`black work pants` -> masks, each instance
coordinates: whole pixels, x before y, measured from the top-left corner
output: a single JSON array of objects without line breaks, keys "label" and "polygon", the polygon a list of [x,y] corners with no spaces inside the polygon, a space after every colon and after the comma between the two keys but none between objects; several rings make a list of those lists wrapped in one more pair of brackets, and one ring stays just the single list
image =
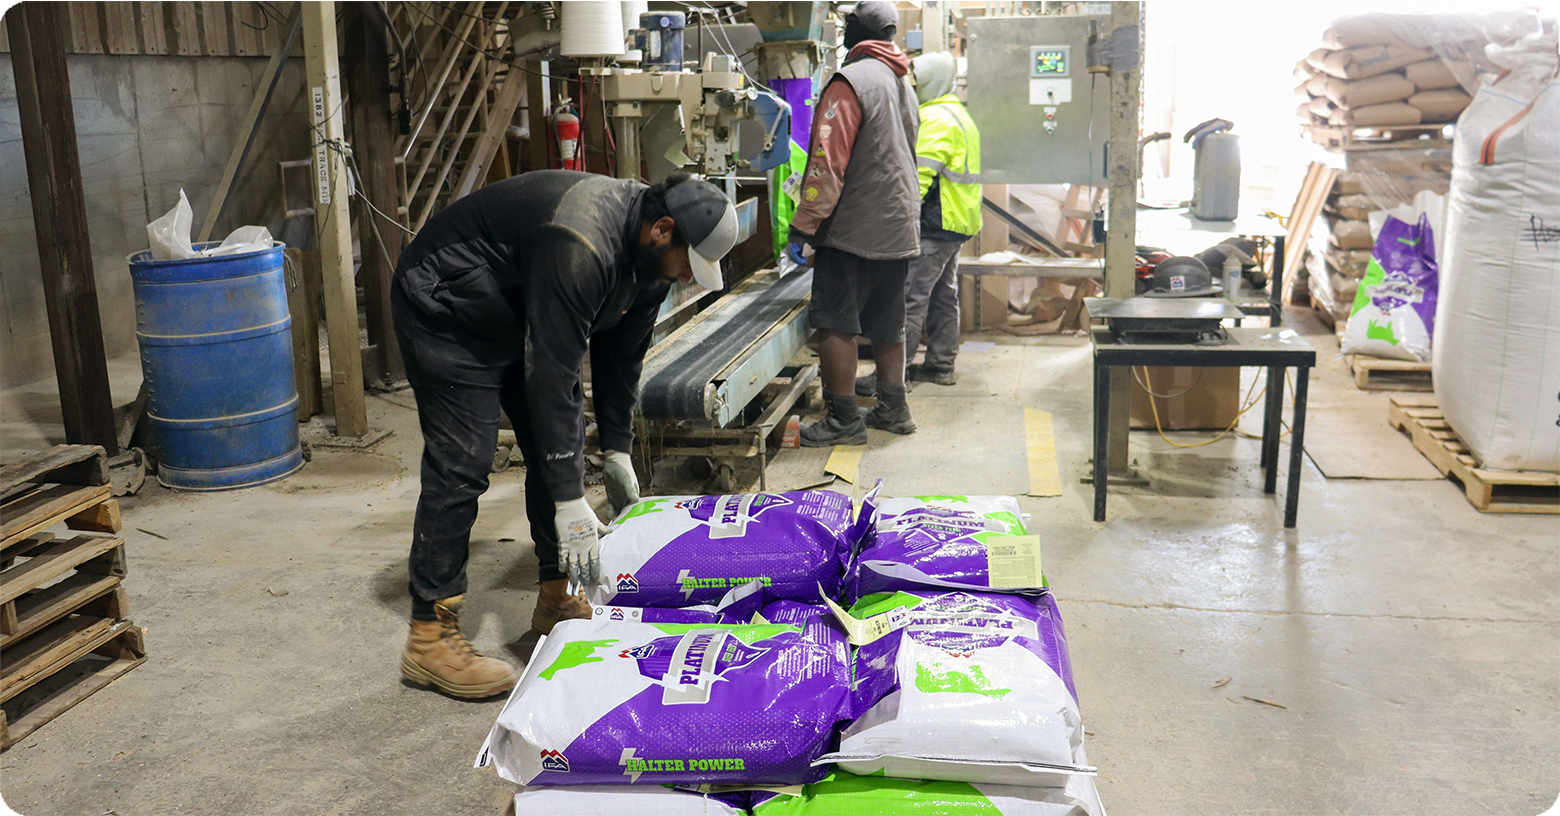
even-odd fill
[{"label": "black work pants", "polygon": [[[466,592],[470,533],[477,515],[479,497],[486,491],[496,447],[501,408],[510,418],[521,453],[528,464],[541,461],[531,429],[524,384],[524,355],[458,327],[437,324],[409,303],[396,285],[391,288],[395,325],[418,410],[424,445],[421,467],[421,491],[416,510],[408,568],[413,620],[435,620],[433,602]],[[528,466],[524,494],[541,581],[562,579],[552,500],[538,468]]]}]

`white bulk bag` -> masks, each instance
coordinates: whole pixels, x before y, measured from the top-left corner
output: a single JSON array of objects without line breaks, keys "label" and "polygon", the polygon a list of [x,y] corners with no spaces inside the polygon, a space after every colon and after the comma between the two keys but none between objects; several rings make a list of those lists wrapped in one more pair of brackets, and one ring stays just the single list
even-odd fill
[{"label": "white bulk bag", "polygon": [[1509,74],[1482,87],[1458,121],[1433,355],[1435,393],[1449,424],[1485,468],[1560,471],[1560,80],[1557,76],[1557,36],[1534,33],[1510,46],[1489,45],[1486,54]]}]

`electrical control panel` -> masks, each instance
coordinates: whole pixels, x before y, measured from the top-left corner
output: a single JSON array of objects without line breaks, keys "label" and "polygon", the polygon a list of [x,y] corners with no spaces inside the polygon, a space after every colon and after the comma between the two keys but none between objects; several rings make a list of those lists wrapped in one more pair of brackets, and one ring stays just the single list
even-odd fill
[{"label": "electrical control panel", "polygon": [[968,19],[969,40],[967,82],[968,108],[982,135],[982,178],[985,183],[1079,183],[1099,185],[1105,184],[1105,144],[1108,131],[1109,86],[1107,74],[1091,74],[1084,63],[1091,26],[1102,32],[1109,29],[1108,16],[1043,15]]}]

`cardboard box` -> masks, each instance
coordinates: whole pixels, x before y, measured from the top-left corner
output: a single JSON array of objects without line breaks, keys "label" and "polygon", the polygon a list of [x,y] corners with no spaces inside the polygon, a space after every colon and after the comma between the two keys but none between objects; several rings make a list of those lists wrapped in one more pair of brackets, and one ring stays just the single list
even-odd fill
[{"label": "cardboard box", "polygon": [[1154,393],[1167,396],[1152,398],[1158,412],[1160,426],[1165,430],[1224,430],[1234,422],[1240,407],[1240,369],[1235,367],[1173,367],[1150,366],[1133,368],[1130,428],[1136,429],[1155,429],[1155,419],[1148,394],[1141,383],[1149,382]]}]

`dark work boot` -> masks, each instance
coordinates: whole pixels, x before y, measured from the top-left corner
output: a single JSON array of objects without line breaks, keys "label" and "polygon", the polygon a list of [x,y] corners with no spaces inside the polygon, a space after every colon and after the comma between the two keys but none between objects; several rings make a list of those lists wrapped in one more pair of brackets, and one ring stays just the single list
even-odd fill
[{"label": "dark work boot", "polygon": [[868,427],[884,430],[900,435],[912,433],[917,429],[906,400],[906,389],[904,385],[882,382],[878,384],[878,402],[866,416],[865,423]]},{"label": "dark work boot", "polygon": [[867,443],[867,429],[860,415],[860,411],[855,395],[840,396],[826,393],[828,412],[825,418],[815,423],[802,426],[800,430],[800,444],[806,447],[828,447],[838,445],[862,445]]},{"label": "dark work boot", "polygon": [[931,369],[923,364],[913,364],[907,367],[906,376],[907,381],[928,382],[945,386],[957,385],[957,378],[953,369]]},{"label": "dark work boot", "polygon": [[877,388],[877,380],[875,372],[856,377],[854,389],[855,393],[858,397],[872,397],[876,396]]}]

